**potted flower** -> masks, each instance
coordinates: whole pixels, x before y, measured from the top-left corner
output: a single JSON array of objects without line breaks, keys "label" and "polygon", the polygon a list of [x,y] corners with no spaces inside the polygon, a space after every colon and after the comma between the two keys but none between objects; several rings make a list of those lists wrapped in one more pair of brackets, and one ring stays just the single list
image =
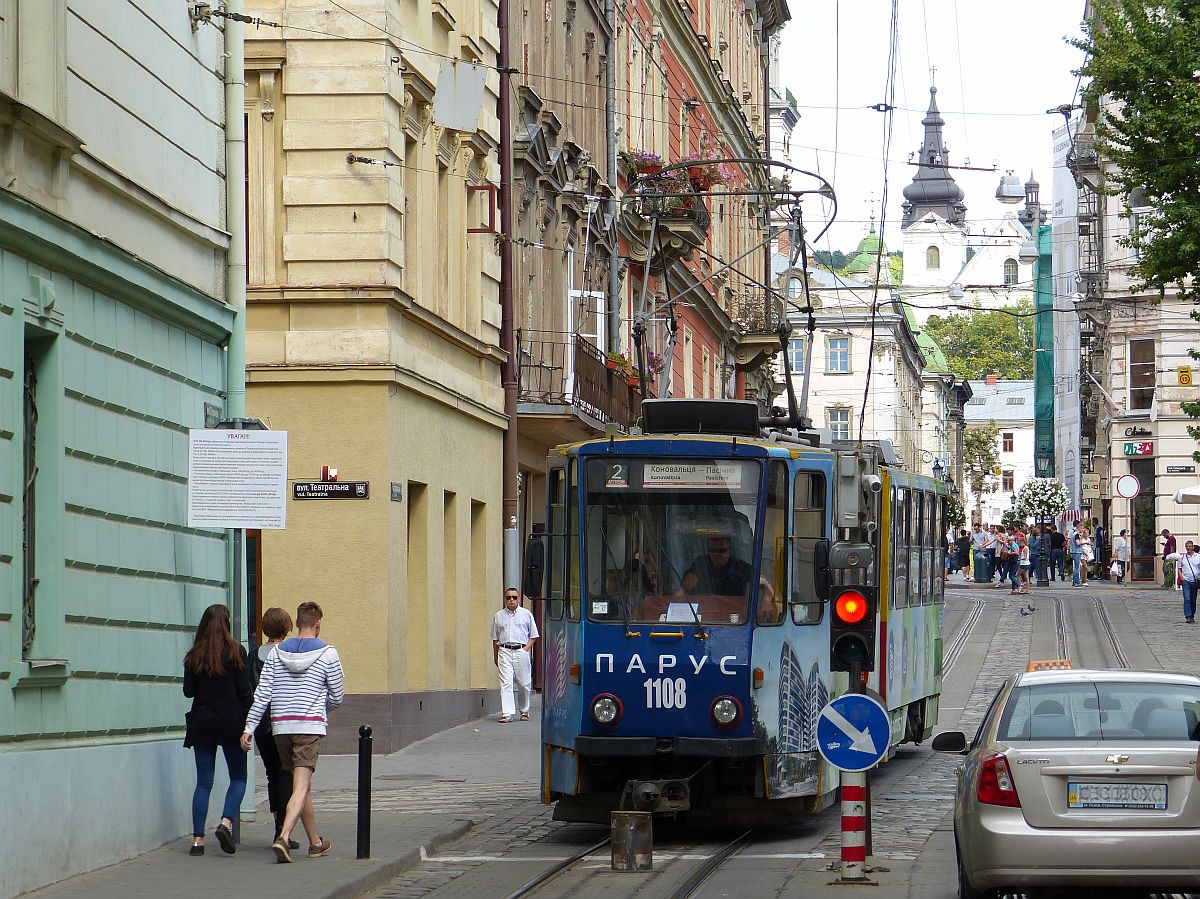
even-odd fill
[{"label": "potted flower", "polygon": [[665,367],[666,361],[664,356],[650,349],[647,358],[646,367],[648,374],[655,375],[659,374]]},{"label": "potted flower", "polygon": [[606,352],[606,367],[611,371],[619,371],[628,369],[629,365],[629,361],[623,354],[616,352]]},{"label": "potted flower", "polygon": [[626,374],[627,382],[630,387],[638,387],[640,383],[640,371],[636,368],[630,368]]},{"label": "potted flower", "polygon": [[662,169],[662,158],[657,154],[642,150],[621,151],[621,158],[629,168],[639,176],[656,174]]}]

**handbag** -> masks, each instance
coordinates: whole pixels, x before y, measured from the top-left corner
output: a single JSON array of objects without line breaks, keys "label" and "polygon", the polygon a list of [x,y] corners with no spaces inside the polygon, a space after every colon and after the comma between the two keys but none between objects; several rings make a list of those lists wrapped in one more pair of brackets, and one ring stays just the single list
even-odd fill
[{"label": "handbag", "polygon": [[1122,567],[1120,561],[1114,560],[1110,568],[1110,574],[1114,577],[1121,577],[1122,573]]},{"label": "handbag", "polygon": [[1094,553],[1091,544],[1084,544],[1082,555],[1084,561],[1089,562],[1094,561]]}]

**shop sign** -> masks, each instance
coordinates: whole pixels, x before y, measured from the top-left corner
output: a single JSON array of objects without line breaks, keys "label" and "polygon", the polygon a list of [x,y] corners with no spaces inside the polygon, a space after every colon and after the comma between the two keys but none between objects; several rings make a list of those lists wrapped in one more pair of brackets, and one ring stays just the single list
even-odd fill
[{"label": "shop sign", "polygon": [[1146,456],[1153,455],[1153,441],[1134,442],[1124,442],[1124,456]]},{"label": "shop sign", "polygon": [[1081,493],[1083,498],[1100,497],[1101,493],[1101,476],[1097,474],[1087,474],[1082,476]]}]

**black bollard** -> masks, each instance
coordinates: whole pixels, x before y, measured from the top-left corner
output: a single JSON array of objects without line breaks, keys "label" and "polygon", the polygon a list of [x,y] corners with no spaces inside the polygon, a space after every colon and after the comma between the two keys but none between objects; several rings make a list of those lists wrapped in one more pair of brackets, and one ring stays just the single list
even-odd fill
[{"label": "black bollard", "polygon": [[370,811],[372,766],[372,728],[368,725],[362,725],[359,729],[358,786],[357,847],[357,859],[369,859],[371,839],[370,833],[371,815]]}]

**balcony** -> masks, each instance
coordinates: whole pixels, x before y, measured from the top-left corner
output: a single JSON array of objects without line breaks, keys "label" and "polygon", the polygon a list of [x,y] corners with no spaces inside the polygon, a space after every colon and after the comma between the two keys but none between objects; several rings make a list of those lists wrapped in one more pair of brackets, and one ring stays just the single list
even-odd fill
[{"label": "balcony", "polygon": [[524,330],[518,333],[518,410],[521,436],[540,441],[549,446],[586,438],[603,432],[607,424],[615,424],[626,433],[640,414],[641,395],[637,388],[630,386],[624,374],[607,368],[603,352],[585,337],[568,333]]},{"label": "balcony", "polygon": [[[622,221],[630,235],[630,257],[636,264],[644,264],[650,256],[651,272],[658,274],[678,260],[691,260],[695,247],[704,245],[707,240],[711,219],[703,196],[648,192],[641,195],[627,209]],[[652,254],[650,246],[652,227],[654,245]],[[652,226],[657,217],[657,227]]]},{"label": "balcony", "polygon": [[782,351],[785,347],[779,331],[786,318],[783,299],[774,292],[758,291],[734,297],[729,311],[740,332],[734,354],[739,368],[744,371],[753,371]]}]

